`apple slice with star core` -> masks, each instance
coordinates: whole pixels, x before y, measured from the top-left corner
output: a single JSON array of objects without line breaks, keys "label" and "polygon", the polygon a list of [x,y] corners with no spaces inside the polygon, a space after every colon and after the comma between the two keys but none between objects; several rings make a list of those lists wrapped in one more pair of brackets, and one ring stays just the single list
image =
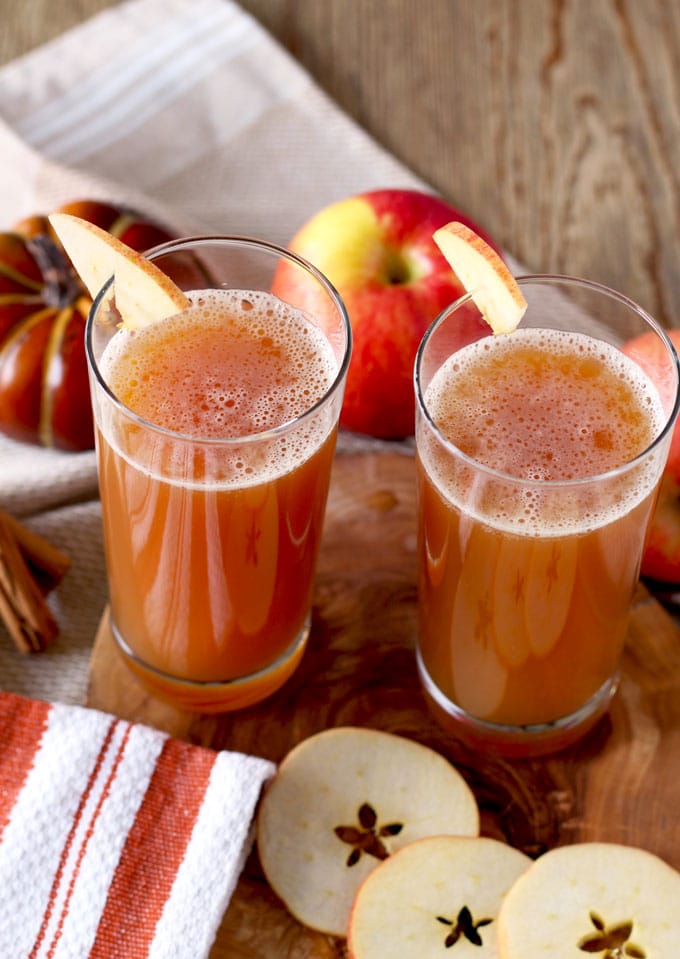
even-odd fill
[{"label": "apple slice with star core", "polygon": [[126,328],[139,329],[179,312],[189,305],[188,297],[154,263],[113,236],[89,222],[72,215],[59,213],[50,215],[49,220],[78,274],[94,299],[110,277],[114,276],[114,294],[116,307]]},{"label": "apple slice with star core", "polygon": [[605,959],[669,959],[680,955],[680,927],[676,916],[680,898],[680,873],[655,855],[640,848],[604,842],[586,842],[551,849],[535,861],[514,883],[504,898],[498,916],[498,954],[503,959],[569,959],[590,954]]},{"label": "apple slice with star core", "polygon": [[495,334],[509,333],[516,329],[527,308],[526,300],[511,272],[494,249],[465,224],[453,221],[435,231],[433,237],[441,251]]},{"label": "apple slice with star core", "polygon": [[404,847],[378,866],[360,886],[353,904],[348,929],[348,949],[351,959],[421,959],[432,956],[447,956],[474,956],[478,959],[498,959],[497,942],[497,917],[504,897],[515,882],[531,865],[532,861],[527,855],[493,838],[446,836],[437,836],[418,840]]},{"label": "apple slice with star core", "polygon": [[319,931],[345,937],[354,895],[362,882],[388,856],[414,840],[437,834],[479,835],[479,811],[472,792],[460,773],[439,753],[407,738],[371,729],[344,727],[328,730],[304,740],[287,755],[263,796],[257,820],[257,840],[260,862],[271,887],[300,922]]}]

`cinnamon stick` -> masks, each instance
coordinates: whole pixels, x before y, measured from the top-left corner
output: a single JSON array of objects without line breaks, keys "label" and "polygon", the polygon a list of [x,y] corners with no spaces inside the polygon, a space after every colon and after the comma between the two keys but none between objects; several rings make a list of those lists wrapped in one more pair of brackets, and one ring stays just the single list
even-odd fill
[{"label": "cinnamon stick", "polygon": [[41,536],[30,529],[8,514],[0,512],[15,539],[23,557],[44,593],[49,592],[59,584],[70,567],[71,562],[68,556],[62,552]]},{"label": "cinnamon stick", "polygon": [[[59,633],[59,627],[46,601],[46,593],[64,573],[69,564],[64,565],[61,554],[39,537],[0,510],[0,613],[18,649],[24,653],[36,652],[45,649]],[[38,580],[41,576],[43,580],[43,589]],[[33,565],[35,574],[29,564]]]}]

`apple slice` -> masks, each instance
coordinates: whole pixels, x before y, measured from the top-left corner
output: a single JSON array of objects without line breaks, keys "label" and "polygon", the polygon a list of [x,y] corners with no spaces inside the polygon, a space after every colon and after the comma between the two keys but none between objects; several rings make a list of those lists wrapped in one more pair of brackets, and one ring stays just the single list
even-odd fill
[{"label": "apple slice", "polygon": [[575,537],[566,536],[560,539],[536,538],[533,543],[526,581],[525,614],[526,629],[532,651],[536,657],[546,657],[559,640],[569,616],[578,563],[578,545]]},{"label": "apple slice", "polygon": [[56,213],[49,216],[49,221],[90,295],[94,298],[113,275],[115,304],[127,329],[139,329],[179,312],[189,305],[187,297],[155,264],[114,237],[90,222],[69,214]]},{"label": "apple slice", "polygon": [[514,883],[532,864],[532,860],[521,852],[495,839],[446,836],[437,836],[416,841],[400,850],[373,871],[359,889],[352,908],[348,929],[348,948],[351,959],[420,959],[431,956],[445,956],[450,948],[453,955],[473,955],[482,959],[497,959],[497,918],[503,898]]},{"label": "apple slice", "polygon": [[467,542],[462,571],[455,593],[449,643],[454,700],[463,710],[480,719],[494,721],[496,711],[502,706],[510,671],[499,655],[494,636],[494,619],[491,599],[494,594],[494,581],[499,545],[497,537],[480,524],[472,530]]},{"label": "apple slice", "polygon": [[439,834],[478,835],[480,814],[472,792],[456,769],[438,753],[409,739],[376,730],[344,727],[323,732],[302,742],[287,755],[263,797],[257,820],[257,841],[261,864],[269,883],[296,919],[315,930],[345,937],[355,891],[376,867],[397,849],[425,836]]},{"label": "apple slice", "polygon": [[433,237],[441,251],[495,334],[509,333],[516,329],[527,308],[527,303],[515,279],[501,258],[494,249],[465,224],[453,221],[435,231]]},{"label": "apple slice", "polygon": [[581,843],[554,849],[544,854],[517,880],[503,901],[498,920],[499,955],[504,959],[566,959],[587,954],[616,957],[670,957],[680,955],[680,926],[676,915],[680,898],[680,874],[659,858],[639,848],[607,843]]}]

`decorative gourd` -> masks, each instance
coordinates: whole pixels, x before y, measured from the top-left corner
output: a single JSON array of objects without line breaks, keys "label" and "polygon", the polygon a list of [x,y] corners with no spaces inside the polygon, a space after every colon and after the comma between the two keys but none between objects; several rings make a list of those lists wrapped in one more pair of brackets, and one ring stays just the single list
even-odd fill
[{"label": "decorative gourd", "polygon": [[[0,432],[18,441],[73,451],[91,449],[94,441],[84,338],[85,324],[91,301],[51,228],[46,216],[37,215],[18,222],[10,232],[0,233]],[[91,221],[141,252],[172,238],[165,229],[132,210],[97,201],[83,200],[69,203],[58,210]]]}]

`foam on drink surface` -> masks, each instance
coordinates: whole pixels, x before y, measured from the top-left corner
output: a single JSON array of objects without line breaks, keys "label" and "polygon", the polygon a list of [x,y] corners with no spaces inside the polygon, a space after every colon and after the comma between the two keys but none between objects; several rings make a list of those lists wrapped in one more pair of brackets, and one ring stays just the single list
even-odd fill
[{"label": "foam on drink surface", "polygon": [[[298,311],[268,293],[254,291],[208,290],[187,294],[192,304],[185,311],[139,331],[119,330],[108,345],[99,364],[111,390],[125,406],[151,424],[198,441],[243,440],[278,428],[305,414],[327,393],[338,371],[334,355],[326,336]],[[267,450],[277,449],[275,462],[257,462],[258,482],[283,474],[313,453],[328,433],[319,434],[319,426],[311,423]],[[237,454],[231,466],[235,481],[240,481],[254,470]],[[108,442],[117,445],[104,429]]]},{"label": "foam on drink surface", "polygon": [[[430,415],[446,439],[476,462],[526,483],[521,515],[508,515],[503,506],[495,516],[492,509],[483,521],[527,533],[548,533],[541,512],[540,482],[585,480],[617,469],[643,453],[662,429],[666,418],[657,390],[638,365],[613,346],[580,333],[527,328],[505,337],[486,337],[450,357],[433,378],[424,397]],[[608,505],[605,515],[581,517],[583,530],[615,519],[648,494],[656,478],[652,469],[632,472],[636,478],[614,510]],[[437,466],[435,456],[428,466],[447,497],[462,508],[468,494],[451,483],[445,467]]]}]

